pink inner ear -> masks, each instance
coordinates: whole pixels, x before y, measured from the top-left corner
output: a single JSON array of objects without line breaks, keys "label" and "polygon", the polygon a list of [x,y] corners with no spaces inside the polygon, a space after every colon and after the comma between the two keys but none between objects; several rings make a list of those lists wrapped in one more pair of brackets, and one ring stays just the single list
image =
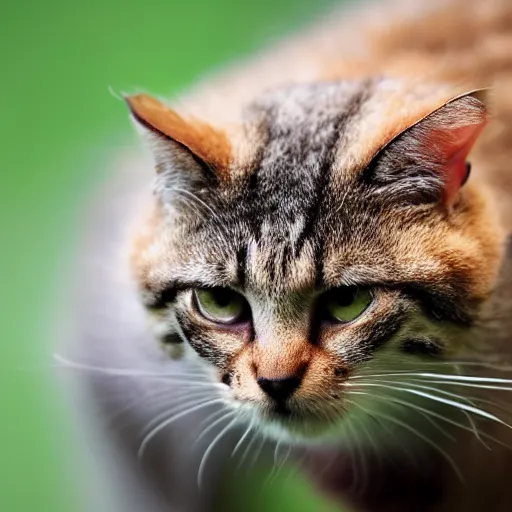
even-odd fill
[{"label": "pink inner ear", "polygon": [[435,148],[445,169],[445,199],[448,204],[452,203],[456,196],[466,176],[467,169],[466,164],[467,157],[473,146],[486,124],[485,118],[481,123],[467,125],[446,130],[435,130],[428,138],[428,145]]}]

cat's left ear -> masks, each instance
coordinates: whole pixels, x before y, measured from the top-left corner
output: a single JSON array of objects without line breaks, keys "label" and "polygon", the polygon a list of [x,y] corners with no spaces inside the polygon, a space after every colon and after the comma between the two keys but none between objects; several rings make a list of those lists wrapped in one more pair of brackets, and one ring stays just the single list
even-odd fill
[{"label": "cat's left ear", "polygon": [[392,198],[414,203],[441,202],[449,206],[455,203],[459,190],[468,178],[469,168],[467,157],[478,137],[489,120],[486,104],[487,90],[478,90],[456,97],[403,131],[384,146],[374,158],[364,174],[363,179],[384,192],[388,192]]},{"label": "cat's left ear", "polygon": [[186,119],[164,104],[151,96],[143,94],[138,94],[124,97],[134,119],[147,140],[156,162],[158,172],[180,175],[182,179],[196,181],[200,181],[208,175],[218,177],[227,171],[231,157],[231,150],[229,141],[225,133],[212,127],[208,124],[195,119]]}]

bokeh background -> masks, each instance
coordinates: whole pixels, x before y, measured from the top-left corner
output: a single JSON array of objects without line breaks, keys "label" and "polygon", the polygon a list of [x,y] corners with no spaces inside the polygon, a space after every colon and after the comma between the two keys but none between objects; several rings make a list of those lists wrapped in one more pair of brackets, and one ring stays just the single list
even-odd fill
[{"label": "bokeh background", "polygon": [[[186,0],[88,0],[84,3],[59,0],[6,0],[0,7],[1,92],[0,97],[0,210],[1,239],[0,346],[0,511],[5,512],[77,512],[80,484],[72,447],[77,441],[72,432],[70,415],[52,378],[51,346],[59,318],[59,289],[64,269],[68,268],[80,233],[77,227],[85,199],[109,170],[100,162],[133,139],[125,106],[109,92],[109,87],[115,91],[144,89],[160,95],[174,94],[220,64],[247,55],[323,13],[334,0]],[[278,485],[279,495],[272,491],[254,504],[255,510],[333,510],[325,502],[321,507],[301,481]],[[248,504],[250,489],[238,496],[241,506]]]}]

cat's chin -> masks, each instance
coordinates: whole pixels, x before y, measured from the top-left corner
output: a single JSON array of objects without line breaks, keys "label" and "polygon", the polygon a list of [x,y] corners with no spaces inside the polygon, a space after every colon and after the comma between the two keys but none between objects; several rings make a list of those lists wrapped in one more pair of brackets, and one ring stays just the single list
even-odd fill
[{"label": "cat's chin", "polygon": [[301,444],[324,444],[341,438],[343,429],[339,426],[343,421],[341,417],[336,420],[326,421],[325,418],[320,419],[309,414],[303,414],[287,409],[277,407],[266,411],[262,419],[261,424],[262,428],[268,435],[277,439],[284,439]]}]

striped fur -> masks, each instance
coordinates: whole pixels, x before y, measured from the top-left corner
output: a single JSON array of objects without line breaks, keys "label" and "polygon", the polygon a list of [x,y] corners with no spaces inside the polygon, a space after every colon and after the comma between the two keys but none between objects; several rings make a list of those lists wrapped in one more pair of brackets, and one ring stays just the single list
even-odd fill
[{"label": "striped fur", "polygon": [[[411,10],[404,5],[388,18],[375,14],[373,5],[355,26],[339,18],[281,46],[256,63],[227,73],[190,93],[174,110],[145,95],[127,98],[135,122],[155,159],[156,177],[150,204],[131,242],[131,272],[153,327],[153,337],[175,358],[188,357],[208,368],[212,382],[221,384],[234,411],[255,416],[263,429],[274,438],[306,444],[316,440],[350,444],[342,430],[380,427],[371,414],[385,412],[415,431],[432,433],[432,424],[406,410],[395,411],[392,392],[383,406],[373,398],[350,401],[350,385],[366,373],[414,368],[464,357],[485,358],[510,351],[505,319],[511,314],[504,245],[510,226],[510,98],[512,61],[505,49],[510,41],[512,10],[507,0],[475,1],[450,0]],[[464,466],[475,493],[464,491],[446,473],[446,463],[404,435],[407,450],[417,451],[432,471],[427,479],[407,467],[408,476],[433,499],[423,501],[424,510],[454,510],[463,501],[465,510],[482,510],[481,502],[474,497],[498,495],[495,483],[470,463],[471,454],[492,461],[479,450],[449,451]],[[244,295],[251,309],[251,322],[233,326],[212,325],[194,307],[193,288],[228,287]],[[372,289],[373,304],[353,322],[341,325],[317,319],[323,293],[346,286]],[[363,510],[422,510],[413,495],[399,489],[406,477],[385,464],[380,479],[389,476],[389,495],[367,492],[361,500]],[[296,373],[301,375],[301,385],[289,401],[285,415],[277,411],[256,381],[261,375],[279,378]],[[398,453],[402,437],[380,444],[376,453]],[[470,91],[495,85],[490,102]],[[505,499],[495,498],[490,509],[508,510]],[[503,468],[512,468],[512,461],[500,452],[496,456]],[[363,422],[357,412],[357,405],[370,408]],[[466,156],[473,173],[467,180]]]},{"label": "striped fur", "polygon": [[[211,174],[211,163],[190,141],[183,147],[181,127],[174,140],[173,125],[165,125],[166,108],[146,133],[158,164],[155,208],[161,209],[146,248],[138,246],[133,258],[149,308],[170,310],[180,327],[180,337],[171,321],[164,339],[188,343],[198,355],[218,368],[219,379],[229,379],[235,402],[261,403],[263,419],[269,402],[255,383],[259,375],[274,376],[306,372],[290,406],[297,417],[292,430],[307,430],[322,417],[329,417],[326,428],[344,414],[344,400],[333,403],[329,395],[340,385],[335,370],[356,371],[361,364],[379,356],[382,346],[412,356],[449,354],[461,349],[452,331],[471,340],[467,333],[478,318],[479,308],[490,293],[499,268],[501,245],[498,226],[492,224],[490,209],[471,184],[457,183],[448,203],[446,192],[454,178],[448,161],[443,160],[445,146],[450,154],[472,148],[458,145],[460,130],[469,130],[471,144],[487,121],[486,106],[476,95],[448,96],[440,106],[438,90],[419,88],[408,93],[435,97],[430,112],[424,113],[424,101],[419,101],[416,118],[407,117],[409,126],[397,128],[369,152],[366,146],[360,156],[353,152],[367,125],[387,110],[386,91],[399,90],[402,84],[379,78],[362,81],[332,82],[293,86],[268,92],[248,105],[242,132],[257,135],[250,143],[256,147],[252,161],[237,162],[235,149],[216,180]],[[215,286],[226,287],[243,292],[252,309],[252,325],[235,329],[215,326],[195,313],[190,289]],[[335,327],[319,324],[315,317],[320,294],[340,286],[371,287],[375,304],[355,322]],[[410,323],[420,314],[437,326],[432,333],[428,328],[410,332]],[[137,122],[147,113],[128,100]],[[152,121],[152,116],[141,121],[144,128]],[[315,412],[306,413],[312,401]]]}]

